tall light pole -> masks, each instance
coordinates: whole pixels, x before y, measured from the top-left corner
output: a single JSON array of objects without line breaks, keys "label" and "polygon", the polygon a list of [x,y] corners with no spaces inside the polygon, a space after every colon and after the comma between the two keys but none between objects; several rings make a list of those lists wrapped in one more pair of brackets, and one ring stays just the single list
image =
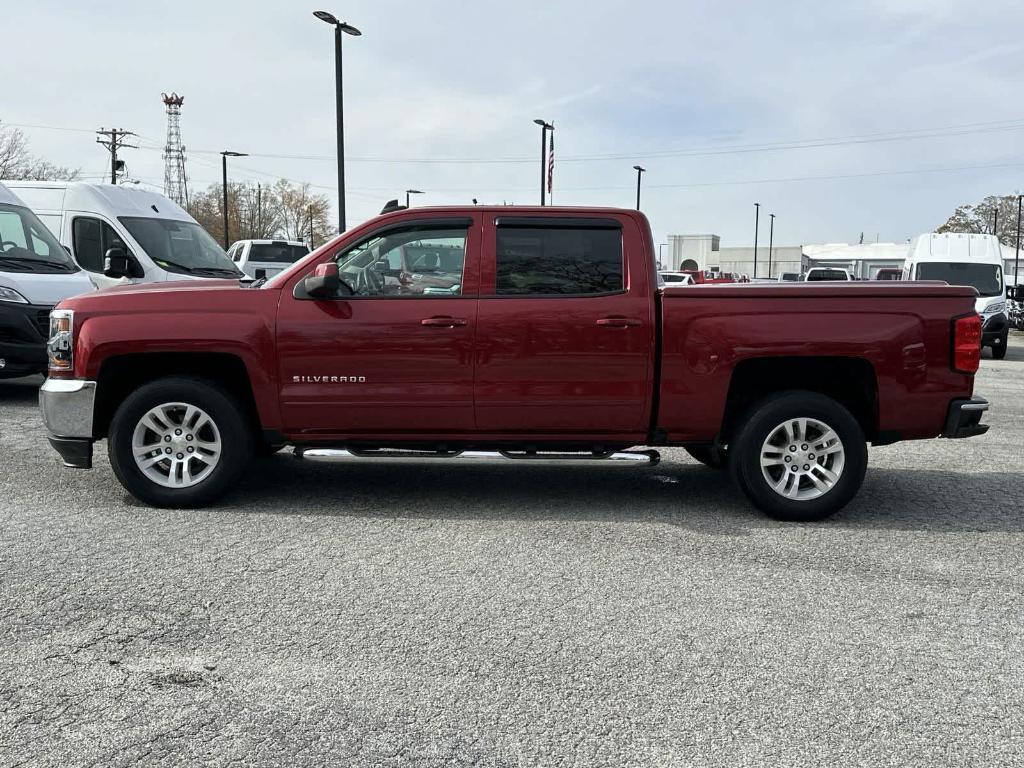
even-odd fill
[{"label": "tall light pole", "polygon": [[337,145],[339,212],[339,232],[344,232],[346,228],[344,149],[343,94],[342,55],[342,32],[354,36],[358,36],[362,34],[360,30],[349,24],[338,20],[334,15],[326,11],[314,11],[313,15],[326,23],[333,25],[335,34],[336,98]]},{"label": "tall light pole", "polygon": [[635,165],[633,168],[637,171],[637,181],[636,204],[636,209],[640,211],[641,191],[641,184],[642,174],[647,170],[639,165]]},{"label": "tall light pole", "polygon": [[410,195],[415,194],[425,194],[421,190],[413,189],[406,189],[406,208],[408,209],[410,206]]},{"label": "tall light pole", "polygon": [[757,274],[758,239],[759,221],[759,213],[760,203],[755,203],[755,234],[753,258],[753,277],[756,278]]},{"label": "tall light pole", "polygon": [[770,236],[769,249],[768,272],[767,278],[771,280],[771,274],[773,251],[773,236],[775,213],[770,213]]},{"label": "tall light pole", "polygon": [[248,154],[232,151],[221,151],[222,157],[222,202],[224,233],[223,237],[224,249],[227,250],[230,244],[229,236],[228,199],[227,158],[228,157],[244,157]]},{"label": "tall light pole", "polygon": [[540,176],[541,185],[540,186],[541,193],[540,200],[540,205],[545,206],[546,200],[545,196],[546,184],[547,134],[549,130],[553,130],[553,124],[541,119],[535,119],[534,122],[542,128],[542,139],[540,163],[540,167],[541,171]]},{"label": "tall light pole", "polygon": [[663,249],[667,243],[663,243],[658,245],[658,269],[664,269],[663,254]]}]

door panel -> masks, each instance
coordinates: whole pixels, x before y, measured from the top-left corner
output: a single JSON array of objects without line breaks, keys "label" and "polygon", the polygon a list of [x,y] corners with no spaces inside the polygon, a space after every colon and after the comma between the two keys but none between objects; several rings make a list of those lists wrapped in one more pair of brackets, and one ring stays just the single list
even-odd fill
[{"label": "door panel", "polygon": [[[650,419],[655,333],[653,290],[646,268],[643,234],[631,219],[614,219],[610,228],[593,219],[574,220],[553,216],[549,225],[535,217],[524,219],[512,236],[501,236],[494,218],[485,223],[481,276],[481,297],[477,319],[476,400],[476,427],[483,432],[532,433],[645,433]],[[618,265],[608,270],[609,229],[615,231],[615,248],[621,248]],[[500,295],[515,292],[575,292],[595,291],[595,295]],[[500,216],[500,226],[518,226],[512,217]],[[575,228],[582,233],[578,238],[570,232]]]},{"label": "door panel", "polygon": [[[281,402],[286,434],[335,435],[370,433],[460,432],[473,430],[473,342],[477,299],[473,298],[358,299],[347,301],[298,301],[289,296],[282,302],[278,324],[278,345],[281,369]],[[446,315],[464,324],[424,325],[422,321]]]},{"label": "door panel", "polygon": [[[342,278],[357,294],[328,300],[297,299],[291,289],[283,291],[277,327],[282,415],[286,434],[338,439],[392,435],[431,436],[474,431],[473,383],[480,234],[478,217],[456,220],[424,220],[389,226],[351,238],[329,257],[338,261]],[[435,279],[431,288],[401,283],[399,271],[390,269],[394,254],[412,246],[438,256],[421,267]],[[457,268],[458,258],[464,259],[461,280]]]}]

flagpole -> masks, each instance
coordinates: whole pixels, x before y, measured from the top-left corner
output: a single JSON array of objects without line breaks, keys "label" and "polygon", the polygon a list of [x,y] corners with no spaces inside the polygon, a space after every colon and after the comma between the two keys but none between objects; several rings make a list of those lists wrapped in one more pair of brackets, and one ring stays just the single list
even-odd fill
[{"label": "flagpole", "polygon": [[553,179],[554,157],[554,122],[552,121],[550,125],[550,139],[549,154],[548,177],[548,194],[549,204],[554,205],[553,192]]}]

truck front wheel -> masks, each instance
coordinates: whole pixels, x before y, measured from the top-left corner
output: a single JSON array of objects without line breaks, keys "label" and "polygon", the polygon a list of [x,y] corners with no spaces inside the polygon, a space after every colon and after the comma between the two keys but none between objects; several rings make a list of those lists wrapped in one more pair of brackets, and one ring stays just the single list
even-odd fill
[{"label": "truck front wheel", "polygon": [[815,521],[830,516],[844,507],[858,491],[864,479],[867,463],[867,447],[862,428],[848,410],[832,398],[810,391],[791,391],[770,397],[755,407],[730,447],[730,466],[736,483],[756,506],[770,516],[787,521]]},{"label": "truck front wheel", "polygon": [[252,436],[241,409],[233,397],[212,383],[195,378],[176,377],[161,379],[144,385],[127,398],[116,411],[109,430],[109,456],[114,473],[125,488],[139,500],[157,507],[187,508],[207,505],[225,493],[239,478],[253,454]]}]

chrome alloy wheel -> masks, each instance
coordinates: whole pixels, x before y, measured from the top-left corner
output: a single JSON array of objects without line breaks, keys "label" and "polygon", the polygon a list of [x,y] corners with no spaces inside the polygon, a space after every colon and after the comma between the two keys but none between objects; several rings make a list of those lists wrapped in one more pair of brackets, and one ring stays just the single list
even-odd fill
[{"label": "chrome alloy wheel", "polygon": [[837,433],[824,422],[810,418],[796,418],[785,421],[770,432],[761,449],[760,460],[762,475],[771,488],[782,497],[799,501],[806,501],[819,498],[829,492],[841,478],[845,461],[845,453],[843,444]]},{"label": "chrome alloy wheel", "polygon": [[206,412],[196,406],[184,403],[165,403],[149,410],[138,422],[132,435],[132,452],[137,466],[149,480],[164,487],[179,489],[193,487],[206,479],[219,463],[222,453],[221,436],[216,424]]}]

